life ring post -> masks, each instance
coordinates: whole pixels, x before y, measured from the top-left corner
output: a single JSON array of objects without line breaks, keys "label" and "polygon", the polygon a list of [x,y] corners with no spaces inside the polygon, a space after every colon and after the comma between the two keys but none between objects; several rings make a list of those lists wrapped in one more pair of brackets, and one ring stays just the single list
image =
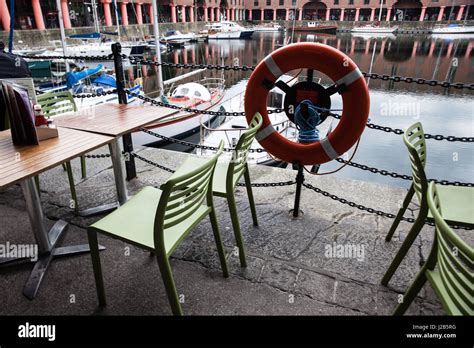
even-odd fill
[{"label": "life ring post", "polygon": [[300,204],[302,185],[304,182],[304,168],[302,164],[296,163],[294,166],[296,167],[298,171],[296,177],[296,188],[294,205],[293,212],[293,217],[296,217],[295,218],[299,216],[300,208]]}]

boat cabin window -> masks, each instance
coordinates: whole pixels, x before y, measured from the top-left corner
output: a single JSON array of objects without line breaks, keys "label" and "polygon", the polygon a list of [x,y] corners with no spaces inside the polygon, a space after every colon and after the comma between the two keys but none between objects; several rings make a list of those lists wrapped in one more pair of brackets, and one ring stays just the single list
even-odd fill
[{"label": "boat cabin window", "polygon": [[198,97],[201,97],[201,93],[199,91],[195,91],[194,95]]}]

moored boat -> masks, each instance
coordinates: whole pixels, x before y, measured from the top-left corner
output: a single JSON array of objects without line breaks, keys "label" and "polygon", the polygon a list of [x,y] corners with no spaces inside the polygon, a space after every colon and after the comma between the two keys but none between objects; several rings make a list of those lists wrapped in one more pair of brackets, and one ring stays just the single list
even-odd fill
[{"label": "moored boat", "polygon": [[296,26],[292,28],[294,31],[305,32],[316,32],[331,33],[336,34],[337,29],[337,25],[325,25],[317,24],[317,23],[313,21],[306,23],[306,26]]},{"label": "moored boat", "polygon": [[226,21],[222,21],[206,25],[207,29],[207,32],[202,34],[207,34],[208,40],[219,39],[250,39],[255,30],[247,29],[234,22]]},{"label": "moored boat", "polygon": [[[185,108],[190,108],[204,111],[216,108],[224,96],[225,90],[224,79],[218,78],[205,78],[195,82],[185,83],[177,86],[176,88],[171,88],[170,93],[158,99],[162,102]],[[211,122],[218,116],[204,115],[198,112],[187,112],[178,110],[174,113],[166,116],[151,124],[144,127],[166,137],[178,138],[182,138],[199,131],[201,117],[204,122]],[[136,134],[136,143],[140,145],[159,141],[161,140],[145,134]]]},{"label": "moored boat", "polygon": [[364,25],[366,26],[356,27],[351,29],[351,33],[355,33],[374,34],[393,34],[397,32],[398,28],[399,27],[384,27],[373,25]]},{"label": "moored boat", "polygon": [[432,30],[432,34],[440,35],[447,34],[451,34],[449,35],[456,34],[474,34],[474,26],[460,26],[456,24],[452,24],[446,27],[441,27],[435,28]]}]

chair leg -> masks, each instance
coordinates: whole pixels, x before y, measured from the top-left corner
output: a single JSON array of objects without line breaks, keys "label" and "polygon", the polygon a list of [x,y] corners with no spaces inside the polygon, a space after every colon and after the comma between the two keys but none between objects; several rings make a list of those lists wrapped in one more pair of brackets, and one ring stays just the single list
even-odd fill
[{"label": "chair leg", "polygon": [[87,177],[86,166],[86,159],[84,155],[80,157],[81,165],[81,171],[82,179],[85,179]]},{"label": "chair leg", "polygon": [[67,169],[66,165],[64,164],[66,163],[62,163],[63,170],[66,171]]},{"label": "chair leg", "polygon": [[254,226],[258,226],[258,223],[256,210],[255,205],[251,183],[250,176],[247,168],[244,173],[244,176],[246,188],[250,206],[253,222]]},{"label": "chair leg", "polygon": [[214,209],[210,212],[210,219],[214,236],[217,248],[224,277],[228,277],[230,275],[229,274],[226,261],[225,253],[220,233],[216,215]]},{"label": "chair leg", "polygon": [[241,233],[236,204],[234,194],[233,192],[228,192],[226,197],[227,197],[228,204],[235,237],[237,245],[239,249],[239,256],[241,267],[247,267],[245,252],[243,241]]},{"label": "chair leg", "polygon": [[399,266],[401,262],[405,256],[424,225],[427,214],[427,208],[423,207],[420,212],[417,218],[404,241],[401,246],[395,257],[392,261],[383,278],[381,282],[382,285],[386,286]]},{"label": "chair leg", "polygon": [[427,279],[426,276],[426,269],[424,266],[420,271],[416,277],[414,281],[407,291],[403,297],[403,302],[399,303],[395,309],[393,315],[403,315],[421,290]]},{"label": "chair leg", "polygon": [[99,306],[106,306],[105,292],[102,273],[98,244],[97,236],[97,232],[88,229],[87,232],[89,243],[94,274],[96,285],[99,302]]},{"label": "chair leg", "polygon": [[70,161],[67,161],[65,164],[69,183],[70,187],[71,196],[74,202],[74,210],[77,211],[78,211],[78,202],[77,195],[75,187],[74,179],[71,165]]},{"label": "chair leg", "polygon": [[179,300],[178,294],[176,289],[172,273],[168,258],[160,253],[157,257],[158,264],[162,277],[163,281],[171,308],[174,315],[183,315],[183,313],[180,305]]},{"label": "chair leg", "polygon": [[407,208],[413,197],[415,191],[413,186],[412,184],[405,198],[404,199],[402,206],[399,210],[393,223],[385,239],[387,242],[390,241],[400,222]]}]

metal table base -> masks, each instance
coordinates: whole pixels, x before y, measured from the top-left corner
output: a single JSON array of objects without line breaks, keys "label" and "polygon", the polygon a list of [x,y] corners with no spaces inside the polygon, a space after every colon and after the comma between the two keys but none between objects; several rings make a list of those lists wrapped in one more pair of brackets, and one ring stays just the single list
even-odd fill
[{"label": "metal table base", "polygon": [[[23,291],[24,295],[31,300],[35,298],[37,294],[42,281],[51,261],[54,258],[80,254],[90,252],[88,244],[63,247],[55,247],[63,232],[67,230],[68,224],[64,221],[60,220],[55,223],[51,229],[47,232],[44,222],[44,216],[36,184],[34,178],[30,178],[23,181],[21,185],[26,204],[28,215],[38,248],[37,260],[34,261],[29,258],[4,258],[0,259],[0,266],[6,266],[15,265],[19,262],[34,262],[35,264]],[[99,250],[105,250],[104,246],[99,246]]]}]

